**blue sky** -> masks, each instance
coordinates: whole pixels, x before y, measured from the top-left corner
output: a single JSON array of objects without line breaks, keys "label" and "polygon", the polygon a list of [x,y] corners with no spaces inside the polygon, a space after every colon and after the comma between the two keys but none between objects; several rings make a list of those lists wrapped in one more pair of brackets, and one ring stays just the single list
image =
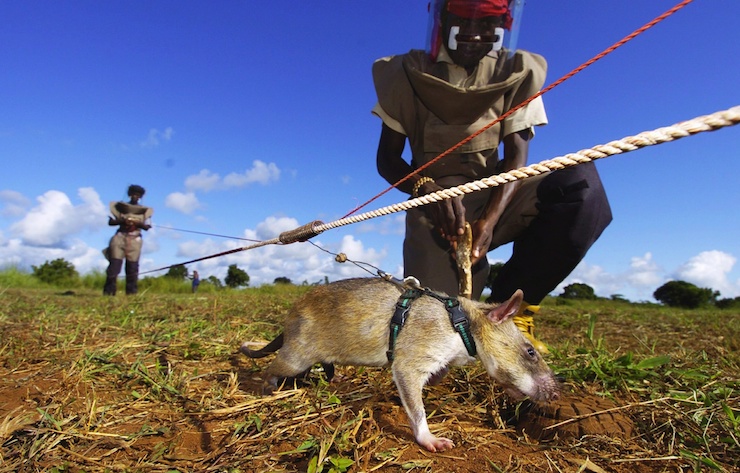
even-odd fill
[{"label": "blue sky", "polygon": [[[0,3],[0,160],[0,267],[28,268],[58,257],[73,262],[80,272],[106,269],[101,252],[115,229],[107,225],[107,202],[126,199],[126,187],[134,182],[148,189],[142,203],[154,207],[154,228],[145,234],[142,272],[243,246],[249,242],[175,231],[165,227],[263,240],[313,220],[333,221],[388,187],[375,171],[375,155],[381,122],[369,112],[376,101],[370,73],[374,59],[425,47],[427,0],[276,2],[236,1],[41,1]],[[633,300],[650,300],[655,289],[672,278],[719,290],[724,298],[740,296],[740,220],[737,216],[740,128],[736,126],[602,160],[598,164],[613,210],[615,220],[566,282],[586,282],[601,296],[621,294]],[[537,162],[634,134],[740,105],[739,3],[734,0],[696,0],[688,6],[544,96],[550,124],[538,130],[530,148],[530,162]],[[547,85],[679,2],[671,0],[527,2],[518,47],[545,55],[549,64]],[[306,243],[267,247],[190,265],[202,275],[223,278],[230,263],[247,270],[254,286],[284,276],[301,283],[365,274]],[[402,213],[324,232],[311,241],[323,247],[401,274]],[[406,195],[392,190],[364,211],[404,200]],[[511,252],[508,246],[490,253],[491,261],[505,260]]]}]

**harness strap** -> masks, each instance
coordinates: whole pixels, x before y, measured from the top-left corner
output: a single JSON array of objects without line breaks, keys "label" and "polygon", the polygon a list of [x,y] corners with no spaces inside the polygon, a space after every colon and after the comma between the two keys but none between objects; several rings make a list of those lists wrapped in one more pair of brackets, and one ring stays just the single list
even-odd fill
[{"label": "harness strap", "polygon": [[428,295],[442,302],[448,312],[450,321],[454,329],[460,336],[470,356],[475,356],[477,352],[475,342],[470,331],[470,322],[468,317],[461,307],[458,299],[453,297],[444,297],[426,288],[421,289],[413,287],[407,289],[400,297],[396,304],[396,307],[390,324],[389,347],[387,354],[388,361],[392,363],[394,358],[394,347],[398,336],[405,323],[413,301],[424,295]]},{"label": "harness strap", "polygon": [[401,330],[405,324],[408,313],[411,307],[412,302],[417,299],[422,295],[422,291],[416,288],[409,288],[402,294],[396,304],[396,307],[390,325],[389,348],[386,354],[389,362],[393,362],[394,355],[393,353],[396,340]]},{"label": "harness strap", "polygon": [[470,323],[469,319],[461,307],[459,301],[455,298],[448,298],[446,301],[445,306],[449,314],[451,324],[460,336],[465,346],[467,351],[470,356],[475,356],[477,352],[476,345],[470,331]]}]

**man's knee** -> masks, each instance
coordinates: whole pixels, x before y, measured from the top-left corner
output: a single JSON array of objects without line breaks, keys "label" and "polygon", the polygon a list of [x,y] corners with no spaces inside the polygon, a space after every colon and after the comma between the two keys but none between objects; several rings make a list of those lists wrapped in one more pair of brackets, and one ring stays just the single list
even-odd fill
[{"label": "man's knee", "polygon": [[123,264],[123,260],[111,258],[109,262],[109,265],[106,271],[107,277],[116,277],[120,272],[122,268]]},{"label": "man's knee", "polygon": [[544,180],[538,189],[539,209],[541,213],[549,214],[549,218],[554,222],[569,228],[574,238],[585,238],[593,242],[611,222],[612,216],[610,205],[604,187],[593,163],[586,163],[562,170],[556,171]]}]

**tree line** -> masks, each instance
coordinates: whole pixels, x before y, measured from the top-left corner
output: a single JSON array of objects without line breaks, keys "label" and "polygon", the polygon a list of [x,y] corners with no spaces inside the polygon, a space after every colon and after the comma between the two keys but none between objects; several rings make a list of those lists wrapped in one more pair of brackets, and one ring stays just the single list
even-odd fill
[{"label": "tree line", "polygon": [[[689,282],[678,280],[671,280],[654,290],[653,296],[656,300],[669,307],[684,308],[691,309],[713,307],[723,309],[740,308],[740,297],[720,299],[720,292],[707,288],[701,288]],[[594,289],[585,283],[574,283],[564,287],[562,294],[556,296],[565,299],[597,300],[601,298],[596,295]],[[487,287],[491,286],[503,264],[502,262],[491,265],[491,271],[488,278]],[[629,302],[622,295],[614,294],[609,299],[618,301]]]},{"label": "tree line", "polygon": [[[42,282],[52,285],[61,286],[68,285],[78,279],[80,276],[73,264],[61,258],[50,261],[47,261],[38,266],[32,266],[32,275]],[[211,284],[217,288],[224,288],[222,287],[234,288],[245,287],[249,285],[250,277],[246,271],[240,268],[235,263],[228,267],[226,276],[223,282],[215,276],[211,275],[201,281],[206,284]],[[184,265],[174,265],[168,269],[167,273],[158,277],[146,277],[142,279],[143,284],[148,279],[155,279],[162,278],[177,281],[184,281],[192,276]]]},{"label": "tree line", "polygon": [[[699,308],[714,307],[721,309],[740,308],[740,297],[732,298],[720,298],[720,292],[709,288],[701,288],[689,282],[678,280],[674,280],[666,283],[655,290],[653,297],[666,306],[691,309]],[[39,266],[32,266],[32,275],[44,283],[60,286],[73,282],[80,277],[73,264],[60,257],[52,261],[47,261]],[[250,279],[248,273],[233,263],[228,267],[226,276],[223,282],[213,275],[201,280],[204,284],[211,284],[218,289],[225,287],[232,288],[248,287]],[[597,300],[602,298],[596,296],[594,289],[585,283],[574,283],[565,287],[562,294],[556,296],[565,299]],[[174,265],[168,269],[168,273],[158,277],[179,281],[184,281],[190,277],[188,270],[184,265]],[[503,264],[502,262],[491,265],[487,286],[491,286]],[[273,283],[278,284],[293,284],[288,277],[277,277]],[[630,302],[620,295],[612,295],[609,299],[619,301]]]}]

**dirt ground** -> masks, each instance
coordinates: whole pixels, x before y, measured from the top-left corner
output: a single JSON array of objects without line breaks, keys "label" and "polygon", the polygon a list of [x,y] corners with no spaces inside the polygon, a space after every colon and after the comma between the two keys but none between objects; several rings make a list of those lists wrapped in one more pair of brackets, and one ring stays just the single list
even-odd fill
[{"label": "dirt ground", "polygon": [[[188,337],[162,337],[162,333],[82,322],[45,324],[34,318],[15,318],[12,312],[33,305],[33,300],[21,298],[2,306],[0,356],[0,471],[215,471],[232,472],[313,471],[391,472],[412,471],[467,472],[509,471],[598,472],[681,472],[712,467],[691,453],[702,435],[701,426],[691,426],[700,401],[690,400],[690,409],[671,398],[650,396],[649,380],[642,390],[613,390],[605,397],[601,383],[563,379],[563,399],[552,405],[515,404],[492,385],[480,367],[453,370],[439,386],[425,388],[425,403],[432,432],[451,438],[457,446],[443,453],[429,453],[416,445],[388,370],[338,367],[336,379],[327,384],[317,371],[301,389],[288,389],[263,397],[259,373],[270,360],[249,360],[237,353],[237,340],[201,340],[222,345],[220,356],[203,355]],[[656,352],[671,352],[676,359],[696,353],[719,355],[728,348],[720,333],[708,330],[683,337],[684,331],[661,325],[664,336],[651,347]],[[616,318],[599,323],[604,342],[623,351],[645,349],[628,319]],[[581,333],[555,313],[541,318],[541,338],[557,346],[578,342]],[[732,452],[711,447],[717,471],[740,471]],[[203,308],[215,302],[204,297]],[[239,324],[238,317],[226,324]]]}]

